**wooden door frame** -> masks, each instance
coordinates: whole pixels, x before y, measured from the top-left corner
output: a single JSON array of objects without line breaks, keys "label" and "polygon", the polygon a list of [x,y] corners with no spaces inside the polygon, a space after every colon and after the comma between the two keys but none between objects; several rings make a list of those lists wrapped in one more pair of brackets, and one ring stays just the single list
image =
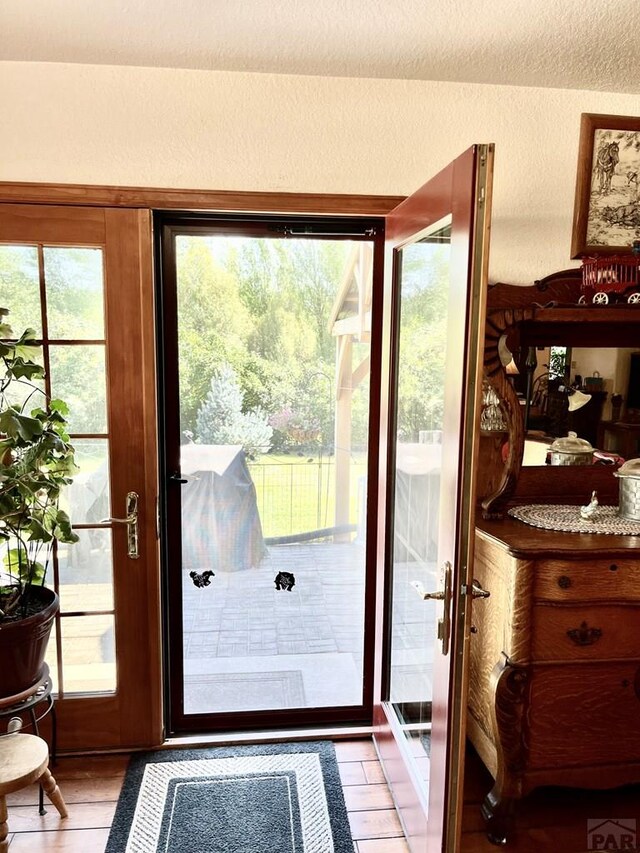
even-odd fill
[{"label": "wooden door frame", "polygon": [[[274,240],[287,238],[274,231],[274,227],[294,224],[316,226],[319,230],[315,239],[346,239],[370,242],[373,246],[372,321],[370,357],[370,379],[369,424],[367,466],[371,482],[377,483],[382,312],[382,271],[384,252],[384,218],[354,216],[363,232],[359,237],[340,233],[345,220],[327,216],[247,214],[220,214],[212,215],[180,214],[172,212],[156,214],[156,254],[158,266],[158,339],[163,349],[159,366],[160,430],[167,433],[161,442],[167,459],[161,459],[161,501],[164,534],[163,549],[164,582],[166,591],[165,630],[169,640],[165,661],[165,673],[169,673],[167,719],[171,735],[212,730],[211,718],[215,717],[215,732],[234,730],[261,730],[305,726],[357,724],[370,725],[372,720],[375,634],[377,489],[372,489],[367,500],[364,621],[363,701],[361,705],[257,711],[239,711],[216,714],[185,714],[182,708],[183,686],[182,579],[177,573],[169,571],[169,567],[182,565],[181,525],[168,522],[181,517],[180,488],[169,483],[170,475],[180,472],[179,439],[179,383],[178,368],[175,236],[231,232]],[[305,234],[303,239],[314,239],[313,234]],[[375,233],[365,234],[370,227]]]},{"label": "wooden door frame", "polygon": [[[393,546],[390,530],[395,484],[395,444],[394,440],[397,403],[397,379],[399,336],[400,298],[399,285],[400,271],[394,260],[395,247],[409,239],[413,230],[393,221],[393,213],[387,217],[385,260],[383,351],[379,479],[379,512],[377,548],[378,582],[377,619],[381,628],[377,633],[373,728],[375,742],[398,808],[402,815],[406,838],[414,838],[421,844],[426,843],[428,802],[422,802],[420,781],[414,775],[409,746],[387,698],[389,690],[389,664],[392,626],[390,608],[393,576],[391,569]],[[451,194],[452,168],[450,164],[428,183],[439,199],[448,200]],[[415,207],[417,219],[422,215],[422,187],[399,206],[405,206],[411,216]],[[433,213],[434,224],[450,211],[444,208]]]},{"label": "wooden door frame", "polygon": [[[150,221],[153,210],[195,210],[228,213],[253,212],[350,216],[383,216],[399,204],[404,196],[232,191],[37,182],[0,181],[0,202],[19,214],[21,205],[28,216],[28,208],[35,209],[40,205],[57,206],[56,216],[64,217],[64,208],[70,206],[87,208],[87,228],[97,215],[89,212],[89,208],[133,208]],[[145,390],[145,487],[158,495],[159,470],[158,459],[158,424],[155,389],[158,370],[153,239],[151,228],[145,226],[140,233],[139,249],[142,267],[140,273],[140,304],[142,328],[141,350],[141,380]],[[165,713],[163,696],[161,567],[157,540],[152,525],[147,525],[145,546],[157,549],[156,572],[149,578],[147,618],[150,666],[155,675],[152,679],[152,691],[140,707],[132,708],[132,713],[148,714],[148,732],[140,746],[159,746],[165,738]],[[79,742],[68,744],[72,751],[92,751],[92,746]],[[376,611],[375,634],[381,633]]]},{"label": "wooden door frame", "polygon": [[150,210],[205,210],[214,212],[257,212],[291,214],[299,213],[320,215],[327,213],[348,216],[383,216],[399,204],[405,196],[276,192],[265,192],[164,188],[100,185],[0,181],[0,203],[7,203],[142,208]]}]

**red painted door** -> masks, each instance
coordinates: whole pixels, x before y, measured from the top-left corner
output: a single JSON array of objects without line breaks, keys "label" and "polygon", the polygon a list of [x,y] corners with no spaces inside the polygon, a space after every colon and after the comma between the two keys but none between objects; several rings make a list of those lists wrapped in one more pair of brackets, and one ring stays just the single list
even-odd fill
[{"label": "red painted door", "polygon": [[493,146],[477,145],[465,152],[389,214],[386,221],[385,289],[380,451],[378,546],[379,587],[377,663],[374,720],[376,744],[413,852],[457,850],[463,768],[467,655],[470,609],[468,592],[472,579],[472,550],[474,490],[473,476],[480,394]]}]

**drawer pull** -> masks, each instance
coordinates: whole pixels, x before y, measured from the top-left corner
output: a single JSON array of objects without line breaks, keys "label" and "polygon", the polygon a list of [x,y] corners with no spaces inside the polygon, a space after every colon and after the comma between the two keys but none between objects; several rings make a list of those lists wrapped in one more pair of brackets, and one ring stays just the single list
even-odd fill
[{"label": "drawer pull", "polygon": [[583,621],[579,628],[570,629],[567,631],[567,635],[577,646],[586,646],[591,645],[601,638],[602,634],[602,630],[598,628],[589,628],[587,622]]},{"label": "drawer pull", "polygon": [[557,582],[559,587],[562,589],[567,589],[571,587],[571,579],[567,576],[563,575],[559,577]]}]

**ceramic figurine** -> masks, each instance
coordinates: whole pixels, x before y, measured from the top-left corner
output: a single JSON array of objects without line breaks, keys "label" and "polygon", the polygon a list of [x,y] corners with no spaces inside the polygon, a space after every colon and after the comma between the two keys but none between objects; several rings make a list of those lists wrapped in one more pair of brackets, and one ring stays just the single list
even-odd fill
[{"label": "ceramic figurine", "polygon": [[580,507],[580,514],[582,518],[587,520],[592,518],[596,515],[598,508],[598,504],[597,493],[594,489],[591,496],[591,499],[588,505]]}]

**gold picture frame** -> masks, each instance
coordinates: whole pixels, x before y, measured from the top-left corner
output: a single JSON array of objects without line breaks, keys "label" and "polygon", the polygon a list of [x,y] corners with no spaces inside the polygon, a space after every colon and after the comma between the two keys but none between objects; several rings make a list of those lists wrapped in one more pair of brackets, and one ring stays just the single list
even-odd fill
[{"label": "gold picture frame", "polygon": [[597,255],[624,254],[631,253],[632,241],[640,239],[640,117],[619,116],[583,113],[581,120],[571,253],[572,258]]}]

